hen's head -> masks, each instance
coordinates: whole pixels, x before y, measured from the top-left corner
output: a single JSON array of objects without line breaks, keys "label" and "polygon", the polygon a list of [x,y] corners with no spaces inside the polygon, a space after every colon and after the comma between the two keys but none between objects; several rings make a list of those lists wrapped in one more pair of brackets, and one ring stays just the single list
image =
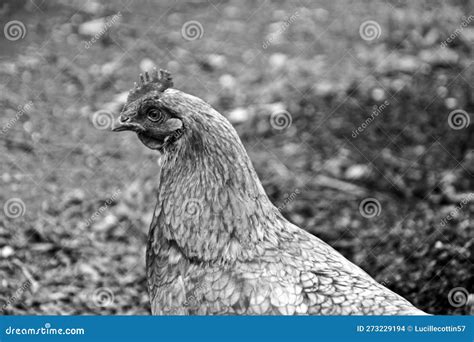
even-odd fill
[{"label": "hen's head", "polygon": [[194,157],[199,154],[206,154],[210,151],[216,151],[211,155],[221,155],[225,153],[229,159],[232,154],[237,158],[247,156],[237,134],[231,124],[208,104],[199,98],[171,88],[173,84],[169,73],[161,70],[159,75],[155,68],[152,74],[140,75],[140,81],[130,92],[126,103],[119,118],[115,124],[114,131],[135,131],[142,143],[149,148],[165,153],[172,151],[180,151],[182,157]]},{"label": "hen's head", "polygon": [[125,105],[118,120],[114,126],[113,131],[135,131],[142,143],[151,149],[160,150],[176,142],[182,135],[184,126],[182,117],[171,108],[167,103],[168,97],[172,96],[173,89],[169,89],[173,84],[170,74],[166,71],[160,70],[160,74],[155,68],[150,76],[148,72],[143,75],[141,73],[139,84],[135,83],[135,87],[130,92]]}]

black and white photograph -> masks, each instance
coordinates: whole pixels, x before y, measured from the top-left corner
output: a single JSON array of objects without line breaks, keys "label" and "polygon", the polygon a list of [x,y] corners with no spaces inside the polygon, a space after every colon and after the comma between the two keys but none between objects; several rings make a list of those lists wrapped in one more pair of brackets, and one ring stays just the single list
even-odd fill
[{"label": "black and white photograph", "polygon": [[69,316],[73,315],[126,316],[353,316],[469,316],[474,314],[474,3],[468,0],[248,1],[226,0],[158,1],[142,0],[1,0],[0,5],[0,316]]}]

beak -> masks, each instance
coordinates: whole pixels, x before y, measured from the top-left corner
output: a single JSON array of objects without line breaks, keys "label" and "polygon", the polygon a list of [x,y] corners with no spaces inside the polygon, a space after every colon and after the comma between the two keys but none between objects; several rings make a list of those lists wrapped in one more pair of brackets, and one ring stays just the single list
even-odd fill
[{"label": "beak", "polygon": [[112,131],[116,132],[125,131],[130,130],[128,131],[133,131],[137,132],[144,131],[144,127],[141,125],[137,123],[133,122],[131,122],[129,117],[122,115],[114,122],[114,124],[112,130]]}]

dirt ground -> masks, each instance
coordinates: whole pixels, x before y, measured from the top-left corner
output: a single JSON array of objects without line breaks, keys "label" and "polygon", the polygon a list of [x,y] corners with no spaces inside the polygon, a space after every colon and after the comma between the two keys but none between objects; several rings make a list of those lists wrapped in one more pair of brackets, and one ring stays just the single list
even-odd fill
[{"label": "dirt ground", "polygon": [[[474,292],[473,262],[474,113],[474,10],[470,1],[258,1],[89,1],[10,1],[3,2],[0,13],[4,30],[0,42],[0,187],[0,313],[10,314],[149,314],[144,258],[147,233],[155,203],[157,166],[155,153],[144,148],[135,135],[110,133],[110,119],[118,114],[124,96],[141,72],[155,66],[171,70],[176,88],[204,99],[229,118],[237,129],[269,196],[289,220],[320,237],[379,281],[431,314],[471,314],[472,304],[466,297]],[[5,31],[5,26],[13,20],[20,21],[20,36]]]}]

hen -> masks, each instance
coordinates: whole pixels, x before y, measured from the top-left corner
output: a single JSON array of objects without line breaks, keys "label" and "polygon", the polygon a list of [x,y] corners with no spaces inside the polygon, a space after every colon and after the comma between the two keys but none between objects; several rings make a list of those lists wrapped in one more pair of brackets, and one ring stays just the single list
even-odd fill
[{"label": "hen", "polygon": [[226,119],[201,99],[171,88],[173,84],[168,72],[155,70],[152,74],[140,75],[140,82],[131,92],[113,131],[134,131],[145,146],[159,152],[161,167],[159,175],[158,200],[149,232],[146,266],[152,314],[238,314],[261,315],[277,314],[364,315],[372,314],[379,315],[425,314],[403,298],[378,283],[367,274],[321,240],[286,220],[268,198],[236,131]]}]

